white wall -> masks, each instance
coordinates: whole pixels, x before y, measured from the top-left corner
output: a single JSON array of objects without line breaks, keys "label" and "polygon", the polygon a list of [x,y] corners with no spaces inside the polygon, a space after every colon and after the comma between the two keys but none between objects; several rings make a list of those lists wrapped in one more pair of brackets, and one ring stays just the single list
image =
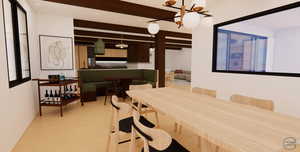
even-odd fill
[{"label": "white wall", "polygon": [[[275,111],[282,113],[300,117],[300,104],[299,100],[300,96],[299,92],[300,88],[300,78],[272,76],[249,75],[241,74],[212,73],[212,53],[213,31],[213,27],[207,27],[201,26],[193,30],[192,68],[192,86],[202,87],[217,90],[218,98],[229,100],[229,97],[233,94],[241,94],[256,97],[274,100],[275,106]],[[257,0],[248,1],[234,0],[228,0],[226,1],[221,1],[214,7],[209,8],[213,15],[216,23],[218,23],[258,12],[276,7],[296,1],[297,0],[288,0],[284,1],[280,0],[263,0],[265,1]]]},{"label": "white wall", "polygon": [[[36,91],[34,86],[34,82],[30,81],[16,87],[9,89],[8,86],[8,81],[6,51],[5,46],[3,20],[2,1],[0,4],[1,11],[0,18],[0,152],[10,152],[15,145],[18,141],[28,126],[35,117],[38,111],[37,109]],[[34,68],[33,62],[35,55],[36,48],[35,33],[35,19],[34,15],[32,11],[25,0],[20,0],[21,5],[26,9],[28,18],[29,40],[29,45],[31,62],[33,75],[35,70]],[[3,1],[9,1],[5,0]]]},{"label": "white wall", "polygon": [[[38,15],[37,13],[37,35],[48,35],[53,36],[72,37],[74,41],[74,35],[73,18],[71,17],[58,16],[47,14],[43,14],[39,13]],[[73,77],[77,75],[75,68],[75,48],[73,45],[73,59],[74,63],[73,68],[75,70],[52,71],[39,71],[38,76],[38,77],[42,78],[46,78],[50,74],[64,74],[64,75],[69,77]],[[35,60],[36,65],[38,65],[38,69],[40,69],[40,60]],[[40,53],[40,51],[36,52],[37,55],[41,54]],[[37,40],[38,42],[38,38],[37,36]],[[36,46],[39,47],[39,46],[40,45]]]},{"label": "white wall", "polygon": [[191,49],[187,48],[183,48],[182,50],[166,50],[166,71],[173,71],[177,69],[182,70],[192,71],[191,70],[191,58],[192,53]]},{"label": "white wall", "polygon": [[300,61],[299,59],[300,55],[300,50],[299,52],[300,46],[299,42],[300,36],[300,28],[296,26],[296,28],[283,29],[275,32],[275,42],[276,40],[275,47],[274,57],[273,70],[274,72],[295,73],[300,73]]}]

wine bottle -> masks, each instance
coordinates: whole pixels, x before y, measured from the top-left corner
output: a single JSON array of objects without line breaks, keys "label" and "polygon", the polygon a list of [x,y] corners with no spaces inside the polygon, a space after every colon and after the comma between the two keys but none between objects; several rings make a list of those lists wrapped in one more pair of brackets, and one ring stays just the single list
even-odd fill
[{"label": "wine bottle", "polygon": [[73,92],[72,85],[70,85],[70,89],[69,90],[70,94],[70,98],[74,97],[73,96]]},{"label": "wine bottle", "polygon": [[56,90],[55,89],[54,97],[55,101],[58,101],[58,95]]},{"label": "wine bottle", "polygon": [[61,101],[62,97],[63,97],[61,91],[62,90],[59,90],[58,97],[58,101]]},{"label": "wine bottle", "polygon": [[54,97],[53,92],[54,91],[50,90],[50,96],[49,96],[51,101],[53,101]]},{"label": "wine bottle", "polygon": [[45,96],[45,100],[48,101],[49,101],[49,97],[48,90],[46,90]]}]

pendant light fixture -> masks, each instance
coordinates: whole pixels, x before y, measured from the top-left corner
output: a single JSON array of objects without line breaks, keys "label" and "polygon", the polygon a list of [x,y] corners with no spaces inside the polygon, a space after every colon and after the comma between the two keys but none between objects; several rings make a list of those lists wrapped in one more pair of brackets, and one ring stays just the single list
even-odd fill
[{"label": "pendant light fixture", "polygon": [[123,49],[128,48],[128,45],[123,42],[123,35],[121,35],[121,42],[115,45],[115,47]]},{"label": "pendant light fixture", "polygon": [[[174,21],[178,26],[180,29],[183,25],[185,28],[192,29],[196,27],[197,27],[202,20],[206,22],[211,22],[212,18],[212,17],[211,13],[210,15],[206,9],[205,11],[206,4],[206,0],[192,0],[192,1],[188,10],[185,4],[185,0],[181,0],[182,3],[180,7],[173,6],[177,3],[177,0],[165,0],[164,5],[163,3],[164,6],[180,10],[173,18],[166,18],[149,21],[148,30],[149,33],[152,34],[154,33],[157,34],[159,30],[159,26],[157,23],[157,21],[165,20],[174,19]],[[202,23],[207,25],[209,23]]]},{"label": "pendant light fixture", "polygon": [[154,35],[158,33],[160,28],[159,26],[160,25],[155,22],[151,22],[151,24],[150,22],[147,29],[150,34]]}]

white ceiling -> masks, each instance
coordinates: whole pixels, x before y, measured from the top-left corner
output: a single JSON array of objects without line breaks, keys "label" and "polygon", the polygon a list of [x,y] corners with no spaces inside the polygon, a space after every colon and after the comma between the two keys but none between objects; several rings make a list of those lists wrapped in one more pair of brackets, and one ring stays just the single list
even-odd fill
[{"label": "white ceiling", "polygon": [[[140,27],[147,27],[147,21],[152,20],[148,18],[147,18],[117,13],[106,11],[99,10],[80,7],[69,5],[55,3],[41,0],[28,0],[33,9],[38,13],[51,14],[55,15],[72,17],[78,19],[93,21],[103,22],[108,23],[124,25]],[[164,21],[160,21],[159,23],[162,30],[165,30],[179,32],[191,33],[191,30],[185,29],[184,28],[178,29],[175,23],[171,22]],[[125,1],[156,7],[160,8],[169,9],[162,6],[164,0],[127,0]]]}]

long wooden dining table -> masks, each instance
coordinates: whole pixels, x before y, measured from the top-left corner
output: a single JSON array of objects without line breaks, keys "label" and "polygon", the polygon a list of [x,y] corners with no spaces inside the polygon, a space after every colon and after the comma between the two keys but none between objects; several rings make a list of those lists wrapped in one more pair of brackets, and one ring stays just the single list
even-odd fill
[{"label": "long wooden dining table", "polygon": [[[172,118],[177,122],[193,131],[197,135],[222,149],[223,150],[231,152],[299,152],[299,146],[292,145],[300,142],[300,119],[274,112],[264,110],[219,99],[174,88],[155,88],[157,89],[135,90],[127,91],[127,93],[133,100],[148,104],[157,110]],[[290,143],[292,139],[297,139],[296,143]]]}]

